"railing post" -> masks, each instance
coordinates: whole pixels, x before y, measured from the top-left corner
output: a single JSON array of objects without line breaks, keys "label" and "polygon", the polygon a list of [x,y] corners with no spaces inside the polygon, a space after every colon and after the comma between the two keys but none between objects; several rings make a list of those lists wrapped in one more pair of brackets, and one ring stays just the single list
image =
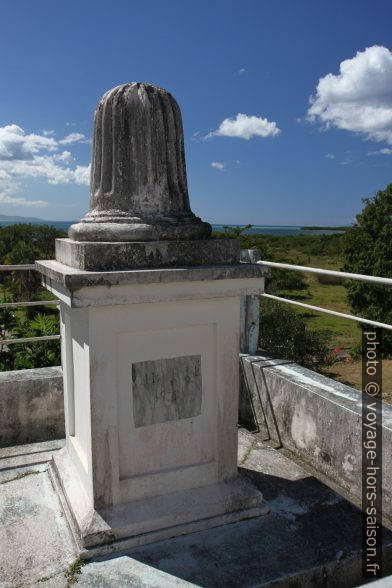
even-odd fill
[{"label": "railing post", "polygon": [[[240,349],[241,353],[246,353],[253,354],[257,352],[259,339],[259,325],[260,299],[259,295],[249,295],[241,297],[240,328]],[[240,257],[241,263],[256,263],[261,260],[261,254],[259,250],[251,249],[241,249]]]}]

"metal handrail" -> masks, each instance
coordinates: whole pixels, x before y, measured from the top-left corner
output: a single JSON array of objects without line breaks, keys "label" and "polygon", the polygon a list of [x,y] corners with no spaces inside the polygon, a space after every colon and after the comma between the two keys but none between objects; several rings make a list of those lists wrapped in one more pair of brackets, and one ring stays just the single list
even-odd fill
[{"label": "metal handrail", "polygon": [[51,335],[49,336],[29,337],[25,338],[9,339],[0,339],[0,346],[3,345],[7,345],[17,343],[23,343],[40,341],[47,340],[55,340],[60,339],[61,335]]},{"label": "metal handrail", "polygon": [[[267,267],[273,267],[290,270],[314,273],[324,275],[331,275],[345,279],[349,279],[375,283],[383,285],[392,285],[392,279],[366,275],[362,274],[354,274],[350,273],[311,267],[280,263],[262,260],[255,263]],[[367,319],[353,315],[342,313],[328,309],[277,296],[266,293],[261,294],[261,296],[277,301],[290,304],[311,310],[339,317],[345,319],[352,320],[378,328],[392,330],[392,325]]]},{"label": "metal handrail", "polygon": [[392,330],[392,325],[371,320],[356,316],[338,312],[312,305],[307,304],[277,296],[265,293],[264,292],[261,296],[281,302],[283,302],[294,305],[311,310],[320,312],[331,315],[336,316],[340,318],[352,320],[373,326],[379,328],[383,328],[388,330]]},{"label": "metal handrail", "polygon": [[35,301],[29,302],[25,302],[5,303],[1,303],[0,305],[0,309],[14,308],[32,306],[58,305],[60,301],[57,299],[53,300]]},{"label": "metal handrail", "polygon": [[263,265],[269,267],[274,267],[284,269],[327,275],[335,276],[344,279],[357,280],[361,281],[377,283],[385,285],[392,285],[392,278],[386,278],[374,276],[370,276],[363,274],[357,274],[345,272],[304,266],[267,261],[262,260],[257,262],[259,265]]},{"label": "metal handrail", "polygon": [[20,271],[31,270],[35,270],[36,268],[35,264],[20,264],[16,265],[0,265],[0,271]]},{"label": "metal handrail", "polygon": [[[0,309],[40,306],[53,305],[59,305],[60,300],[57,299],[53,300],[49,300],[26,302],[0,303]],[[11,339],[0,339],[0,347],[3,345],[8,345],[18,343],[24,343],[48,340],[56,340],[60,339],[60,335],[49,335],[51,336],[30,337]],[[35,264],[20,264],[16,265],[0,265],[0,271],[17,271],[36,270]]]}]

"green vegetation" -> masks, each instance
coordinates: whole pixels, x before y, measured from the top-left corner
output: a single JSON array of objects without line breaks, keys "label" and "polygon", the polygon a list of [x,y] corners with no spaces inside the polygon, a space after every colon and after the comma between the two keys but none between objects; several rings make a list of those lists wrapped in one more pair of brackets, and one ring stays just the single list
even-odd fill
[{"label": "green vegetation", "polygon": [[[39,259],[53,259],[55,238],[64,237],[65,233],[50,226],[41,225],[19,224],[4,227],[0,227],[0,265],[9,265],[30,264]],[[53,305],[47,306],[0,309],[0,338],[5,339],[25,338],[40,336],[54,335],[59,333],[59,323],[58,310]],[[57,365],[61,363],[59,340],[5,345],[0,345],[0,371]],[[33,271],[25,271],[0,272],[0,302],[5,303],[23,301],[30,301],[49,300],[55,298],[41,286],[39,273]]]},{"label": "green vegetation", "polygon": [[280,303],[268,299],[262,300],[261,307],[260,334],[260,343],[261,347],[271,353],[283,358],[291,360],[311,369],[315,369],[324,364],[328,355],[328,337],[317,331],[312,331],[306,328],[306,322],[302,316],[285,303]]},{"label": "green vegetation", "polygon": [[[379,192],[371,199],[365,200],[365,208],[357,217],[357,224],[341,233],[325,235],[305,234],[293,236],[250,235],[245,232],[251,226],[231,228],[224,233],[214,233],[218,238],[240,238],[241,248],[260,249],[262,260],[279,262],[388,277],[392,277],[392,183],[383,191]],[[281,356],[320,371],[354,387],[360,388],[361,376],[361,328],[357,322],[269,300],[261,300],[260,342],[262,347]],[[373,286],[367,283],[346,281],[338,277],[273,269],[271,277],[266,280],[266,292],[286,298],[348,314],[355,314],[383,322],[392,323],[392,291],[386,286]],[[383,337],[384,358],[383,363],[383,390],[385,399],[392,403],[392,337],[384,330]]]},{"label": "green vegetation", "polygon": [[[385,277],[392,277],[392,184],[389,184],[385,190],[379,191],[370,199],[364,199],[365,206],[361,213],[356,216],[357,222],[345,235],[344,245],[345,261],[344,270],[350,272]],[[392,324],[392,289],[384,285],[377,285],[356,281],[348,281],[346,285],[349,301],[353,311],[357,314],[373,320]],[[384,331],[382,348],[385,356],[392,354],[392,334],[388,331]]]},{"label": "green vegetation", "polygon": [[77,557],[71,565],[65,570],[64,575],[67,580],[68,584],[68,585],[72,585],[78,582],[78,578],[77,576],[81,574],[82,568],[85,564],[85,560],[84,562],[80,557]]},{"label": "green vegetation", "polygon": [[[388,277],[392,277],[392,184],[365,202],[365,207],[357,217],[357,224],[341,233],[329,234],[303,234],[292,236],[250,235],[248,230],[251,226],[224,227],[224,232],[214,232],[216,238],[238,238],[242,248],[260,249],[262,259],[266,260]],[[261,303],[261,345],[271,352],[331,375],[356,387],[360,381],[360,358],[361,330],[356,322],[263,299]],[[347,281],[337,277],[273,269],[271,277],[266,280],[266,291],[275,295],[350,314],[356,314],[384,322],[392,322],[392,292],[387,287]],[[54,227],[23,224],[0,228],[0,264],[32,263],[37,259],[54,258],[54,239],[65,235]],[[52,306],[22,309],[0,309],[0,337],[4,339],[58,334],[58,310]],[[0,371],[54,365],[60,364],[60,346],[58,340],[36,343],[0,345]],[[52,295],[41,287],[38,273],[32,272],[0,272],[0,302],[6,302],[50,299]],[[384,392],[392,397],[392,359],[384,359]],[[384,352],[390,356],[392,352],[392,338],[384,331]]]},{"label": "green vegetation", "polygon": [[[340,271],[344,262],[343,253],[344,234],[319,235],[274,236],[270,235],[244,235],[245,228],[236,227],[235,232],[215,233],[216,238],[240,238],[241,248],[254,248],[260,250],[262,259],[269,261],[288,263],[305,266],[312,266]],[[270,278],[266,278],[266,292],[316,306],[328,308],[350,314],[350,309],[341,279],[296,272],[289,270],[272,269]],[[306,330],[318,334],[317,350],[321,349],[322,345],[326,346],[327,356],[335,347],[350,348],[360,341],[360,331],[354,322],[296,307],[280,304],[281,313],[276,313],[274,321],[278,321],[280,316],[284,328],[285,312],[296,315],[302,320],[302,327],[296,322],[296,329],[300,330],[306,326]],[[273,306],[279,303],[262,300],[262,318],[264,314],[264,304],[268,313],[272,312]],[[307,350],[304,354],[304,364],[309,365]],[[322,360],[317,351],[318,363]],[[288,343],[287,354],[292,343]],[[272,345],[270,338],[268,343]]]}]

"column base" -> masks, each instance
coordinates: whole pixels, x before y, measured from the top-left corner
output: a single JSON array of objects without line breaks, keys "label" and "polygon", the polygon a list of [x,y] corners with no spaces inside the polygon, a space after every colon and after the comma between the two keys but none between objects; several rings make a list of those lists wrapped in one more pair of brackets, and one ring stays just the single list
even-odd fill
[{"label": "column base", "polygon": [[57,491],[80,552],[80,557],[85,558],[118,552],[130,548],[226,524],[267,514],[269,509],[263,502],[262,495],[245,477],[239,474],[234,478],[224,482],[148,498],[97,510],[93,508],[82,486],[78,481],[78,475],[65,447],[53,458],[49,469],[53,483]]},{"label": "column base", "polygon": [[181,241],[170,240],[129,242],[98,242],[76,241],[69,239],[56,239],[56,260],[64,265],[87,271],[112,271],[146,268],[161,268],[191,266],[200,266],[226,264],[239,264],[240,251],[238,239],[205,239]]}]

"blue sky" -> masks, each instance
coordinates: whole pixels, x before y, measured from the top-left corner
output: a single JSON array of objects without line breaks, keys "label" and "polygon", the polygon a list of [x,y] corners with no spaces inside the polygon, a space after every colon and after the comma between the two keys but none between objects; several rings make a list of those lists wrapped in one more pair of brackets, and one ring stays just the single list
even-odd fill
[{"label": "blue sky", "polygon": [[165,87],[174,95],[182,109],[190,199],[193,210],[209,222],[285,225],[351,223],[361,208],[361,200],[392,182],[392,42],[391,38],[392,4],[386,0],[352,0],[321,2],[302,0],[230,0],[104,1],[3,0],[1,4],[0,73],[0,213],[58,220],[79,219],[88,208],[88,167],[90,160],[94,108],[101,95],[113,86],[132,81],[145,81]]}]

